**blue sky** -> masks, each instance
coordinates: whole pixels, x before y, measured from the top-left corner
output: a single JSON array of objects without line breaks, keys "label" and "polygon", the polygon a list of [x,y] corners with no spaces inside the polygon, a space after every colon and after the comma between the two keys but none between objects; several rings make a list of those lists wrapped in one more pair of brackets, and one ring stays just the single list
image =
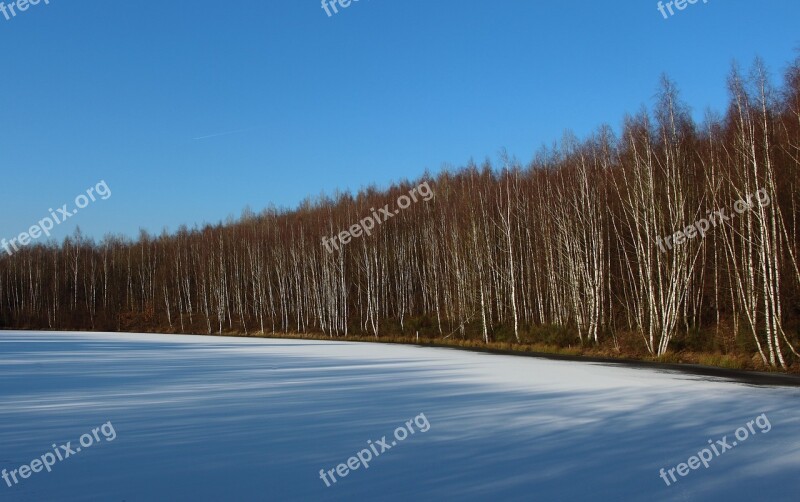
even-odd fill
[{"label": "blue sky", "polygon": [[112,198],[94,203],[56,229],[59,240],[79,225],[84,233],[99,239],[108,232],[135,236],[141,227],[153,233],[237,217],[246,205],[257,211],[271,204],[292,207],[307,196],[389,183],[488,157],[495,159],[502,147],[526,163],[540,146],[558,140],[568,128],[582,137],[604,122],[617,128],[625,114],[650,105],[662,71],[677,81],[683,97],[700,119],[707,107],[723,112],[727,99],[725,80],[734,59],[747,66],[760,54],[778,82],[800,43],[800,3],[795,0],[711,0],[691,5],[665,21],[652,0],[587,1],[583,0],[362,0],[328,18],[318,0],[272,0],[143,2],[50,0],[7,20],[0,14],[0,212],[0,237],[12,238],[103,179],[112,190]]}]

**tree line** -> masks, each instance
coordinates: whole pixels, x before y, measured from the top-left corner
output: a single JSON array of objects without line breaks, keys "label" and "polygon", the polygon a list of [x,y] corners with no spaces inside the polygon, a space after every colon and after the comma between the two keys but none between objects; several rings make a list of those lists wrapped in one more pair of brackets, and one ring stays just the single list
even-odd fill
[{"label": "tree line", "polygon": [[[457,337],[496,341],[530,342],[559,340],[564,343],[612,346],[621,350],[633,344],[655,356],[686,347],[727,352],[749,351],[768,365],[786,367],[798,361],[800,314],[800,58],[789,66],[779,86],[774,86],[760,60],[746,73],[734,66],[728,78],[729,104],[724,114],[707,112],[703,123],[696,124],[673,83],[664,76],[653,109],[626,116],[618,136],[606,125],[582,140],[567,132],[559,143],[541,150],[525,165],[503,153],[495,164],[487,161],[396,184],[384,190],[373,188],[310,199],[291,210],[245,211],[239,220],[155,236],[142,231],[137,240],[108,235],[98,243],[77,232],[60,243],[39,244],[0,258],[0,327],[13,328],[119,330],[167,330],[172,332],[321,333],[333,337],[352,335],[386,336],[419,333],[427,337]],[[422,182],[428,182],[436,197],[400,212],[373,232],[329,254],[321,239],[344,230]],[[664,251],[658,241],[759,190],[770,195],[770,205],[757,205],[705,233]]]}]

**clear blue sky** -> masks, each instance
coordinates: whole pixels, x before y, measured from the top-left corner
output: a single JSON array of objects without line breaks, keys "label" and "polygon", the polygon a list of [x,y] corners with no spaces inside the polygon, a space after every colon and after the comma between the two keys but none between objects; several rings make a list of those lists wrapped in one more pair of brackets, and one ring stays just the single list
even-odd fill
[{"label": "clear blue sky", "polygon": [[800,3],[796,0],[703,0],[665,21],[653,0],[588,1],[584,0],[360,0],[329,19],[318,0],[171,1],[51,0],[30,8],[8,21],[0,14],[0,212],[0,237],[12,238],[98,181],[105,179],[113,194],[109,200],[95,203],[57,229],[59,239],[79,225],[85,233],[98,239],[108,232],[135,236],[142,227],[153,233],[238,216],[246,205],[257,211],[271,204],[293,207],[306,196],[418,177],[422,172],[496,156],[502,147],[526,162],[542,144],[552,144],[567,128],[582,136],[606,122],[617,128],[624,114],[651,104],[662,71],[674,78],[698,118],[707,107],[723,111],[727,99],[725,80],[734,59],[748,66],[757,54],[763,57],[777,81],[800,43]]}]

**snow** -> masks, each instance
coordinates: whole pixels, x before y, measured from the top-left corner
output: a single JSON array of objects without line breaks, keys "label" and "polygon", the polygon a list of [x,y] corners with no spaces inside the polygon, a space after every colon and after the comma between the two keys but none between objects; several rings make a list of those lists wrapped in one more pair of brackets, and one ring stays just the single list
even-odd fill
[{"label": "snow", "polygon": [[[38,472],[10,488],[0,479],[0,500],[123,500],[127,501],[280,500],[743,500],[798,501],[800,460],[800,388],[761,387],[670,372],[618,366],[476,353],[445,349],[357,343],[134,334],[14,332],[0,332],[0,469],[12,470],[52,450],[51,444],[77,443],[80,436],[111,420],[117,435],[56,464],[51,472]],[[765,412],[773,428],[750,438],[667,487],[658,471],[674,467],[707,446],[709,439],[733,438],[734,431]],[[329,487],[319,478],[319,469],[331,469],[393,431],[423,412],[431,429],[414,434]]]}]

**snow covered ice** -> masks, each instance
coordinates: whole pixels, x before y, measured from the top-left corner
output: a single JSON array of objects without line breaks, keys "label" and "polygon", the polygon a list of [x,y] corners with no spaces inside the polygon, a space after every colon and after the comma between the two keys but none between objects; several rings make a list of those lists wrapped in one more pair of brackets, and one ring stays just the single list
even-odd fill
[{"label": "snow covered ice", "polygon": [[[800,453],[800,389],[756,386],[677,373],[611,365],[485,354],[446,349],[340,342],[103,333],[56,333],[0,331],[0,469],[14,470],[69,440],[75,445],[81,435],[110,420],[118,436],[111,442],[101,442],[10,487],[0,480],[0,500],[29,501],[64,500],[188,501],[221,500],[673,500],[798,500]],[[773,428],[767,433],[760,432],[668,487],[659,476],[659,469],[673,467],[707,446],[707,440],[733,436],[734,431],[765,412]],[[319,469],[331,469],[422,412],[431,423],[428,432],[414,434],[329,487],[320,479]]]}]

